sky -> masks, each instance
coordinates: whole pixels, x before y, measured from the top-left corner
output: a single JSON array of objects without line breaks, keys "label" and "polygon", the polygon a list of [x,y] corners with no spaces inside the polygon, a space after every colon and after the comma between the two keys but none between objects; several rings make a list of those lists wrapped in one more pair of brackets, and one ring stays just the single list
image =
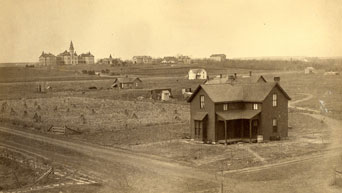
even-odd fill
[{"label": "sky", "polygon": [[90,51],[94,54],[96,59],[106,57],[110,54],[114,57],[125,59],[130,59],[135,55],[149,55],[153,57],[173,56],[179,54],[188,55],[193,58],[208,57],[212,54],[224,53],[229,58],[250,57],[291,56],[326,57],[342,56],[342,0],[193,0],[68,0],[0,0],[0,62],[36,62],[42,51],[50,52],[56,55],[69,48],[71,39],[78,54]]}]

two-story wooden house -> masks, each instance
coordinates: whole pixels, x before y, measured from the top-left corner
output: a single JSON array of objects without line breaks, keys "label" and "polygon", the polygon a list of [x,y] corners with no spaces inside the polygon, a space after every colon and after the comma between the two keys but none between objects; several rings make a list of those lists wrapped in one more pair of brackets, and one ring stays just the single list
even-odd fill
[{"label": "two-story wooden house", "polygon": [[292,100],[279,84],[279,77],[273,82],[261,82],[238,84],[234,84],[234,82],[221,84],[207,84],[199,85],[188,100],[190,104],[190,133],[192,139],[208,142],[226,141],[237,139],[247,139],[251,141],[256,140],[258,136],[263,136],[264,141],[274,138],[278,138],[287,137],[288,133],[288,100]]}]

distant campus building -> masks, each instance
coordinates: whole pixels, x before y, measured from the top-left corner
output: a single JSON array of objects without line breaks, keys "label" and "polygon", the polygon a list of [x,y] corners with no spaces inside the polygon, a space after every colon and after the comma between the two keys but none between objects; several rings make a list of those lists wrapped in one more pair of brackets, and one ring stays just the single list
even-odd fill
[{"label": "distant campus building", "polygon": [[39,61],[40,65],[44,66],[55,65],[68,65],[87,64],[94,64],[94,57],[90,52],[82,54],[78,56],[74,49],[74,47],[72,41],[71,41],[69,49],[69,51],[66,50],[56,56],[50,53],[45,53],[44,50],[39,58]]},{"label": "distant campus building", "polygon": [[224,54],[213,54],[210,56],[210,60],[216,61],[217,62],[221,62],[226,60],[226,55]]},{"label": "distant campus building", "polygon": [[44,66],[46,66],[55,65],[56,63],[56,56],[50,53],[45,53],[44,50],[39,58],[39,63]]},{"label": "distant campus building", "polygon": [[152,63],[152,57],[150,56],[134,56],[132,59],[133,63],[136,64],[147,64]]}]

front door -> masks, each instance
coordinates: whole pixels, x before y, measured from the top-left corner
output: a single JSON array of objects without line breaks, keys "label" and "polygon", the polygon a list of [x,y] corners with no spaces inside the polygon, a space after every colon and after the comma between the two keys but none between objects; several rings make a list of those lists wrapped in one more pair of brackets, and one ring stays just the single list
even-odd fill
[{"label": "front door", "polygon": [[196,119],[195,124],[195,139],[198,140],[206,140],[206,126],[205,121],[197,121]]},{"label": "front door", "polygon": [[252,120],[252,138],[256,138],[258,133],[258,126],[259,124],[258,120]]}]

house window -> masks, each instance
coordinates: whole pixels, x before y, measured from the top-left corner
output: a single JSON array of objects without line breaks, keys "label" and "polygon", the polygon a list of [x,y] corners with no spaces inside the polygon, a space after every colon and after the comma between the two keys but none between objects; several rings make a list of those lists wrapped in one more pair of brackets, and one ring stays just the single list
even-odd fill
[{"label": "house window", "polygon": [[226,111],[228,110],[228,104],[223,104],[223,110]]},{"label": "house window", "polygon": [[253,110],[258,110],[258,104],[254,103],[253,106]]},{"label": "house window", "polygon": [[203,109],[205,104],[204,101],[204,97],[202,94],[200,97],[200,108]]},{"label": "house window", "polygon": [[135,87],[138,87],[138,83],[135,83]]},{"label": "house window", "polygon": [[200,138],[201,136],[202,125],[202,121],[195,121],[195,138]]},{"label": "house window", "polygon": [[272,121],[273,128],[273,132],[278,132],[278,127],[277,120],[275,117]]},{"label": "house window", "polygon": [[272,106],[275,107],[277,106],[277,94],[273,94],[273,98],[272,103],[273,101]]}]

